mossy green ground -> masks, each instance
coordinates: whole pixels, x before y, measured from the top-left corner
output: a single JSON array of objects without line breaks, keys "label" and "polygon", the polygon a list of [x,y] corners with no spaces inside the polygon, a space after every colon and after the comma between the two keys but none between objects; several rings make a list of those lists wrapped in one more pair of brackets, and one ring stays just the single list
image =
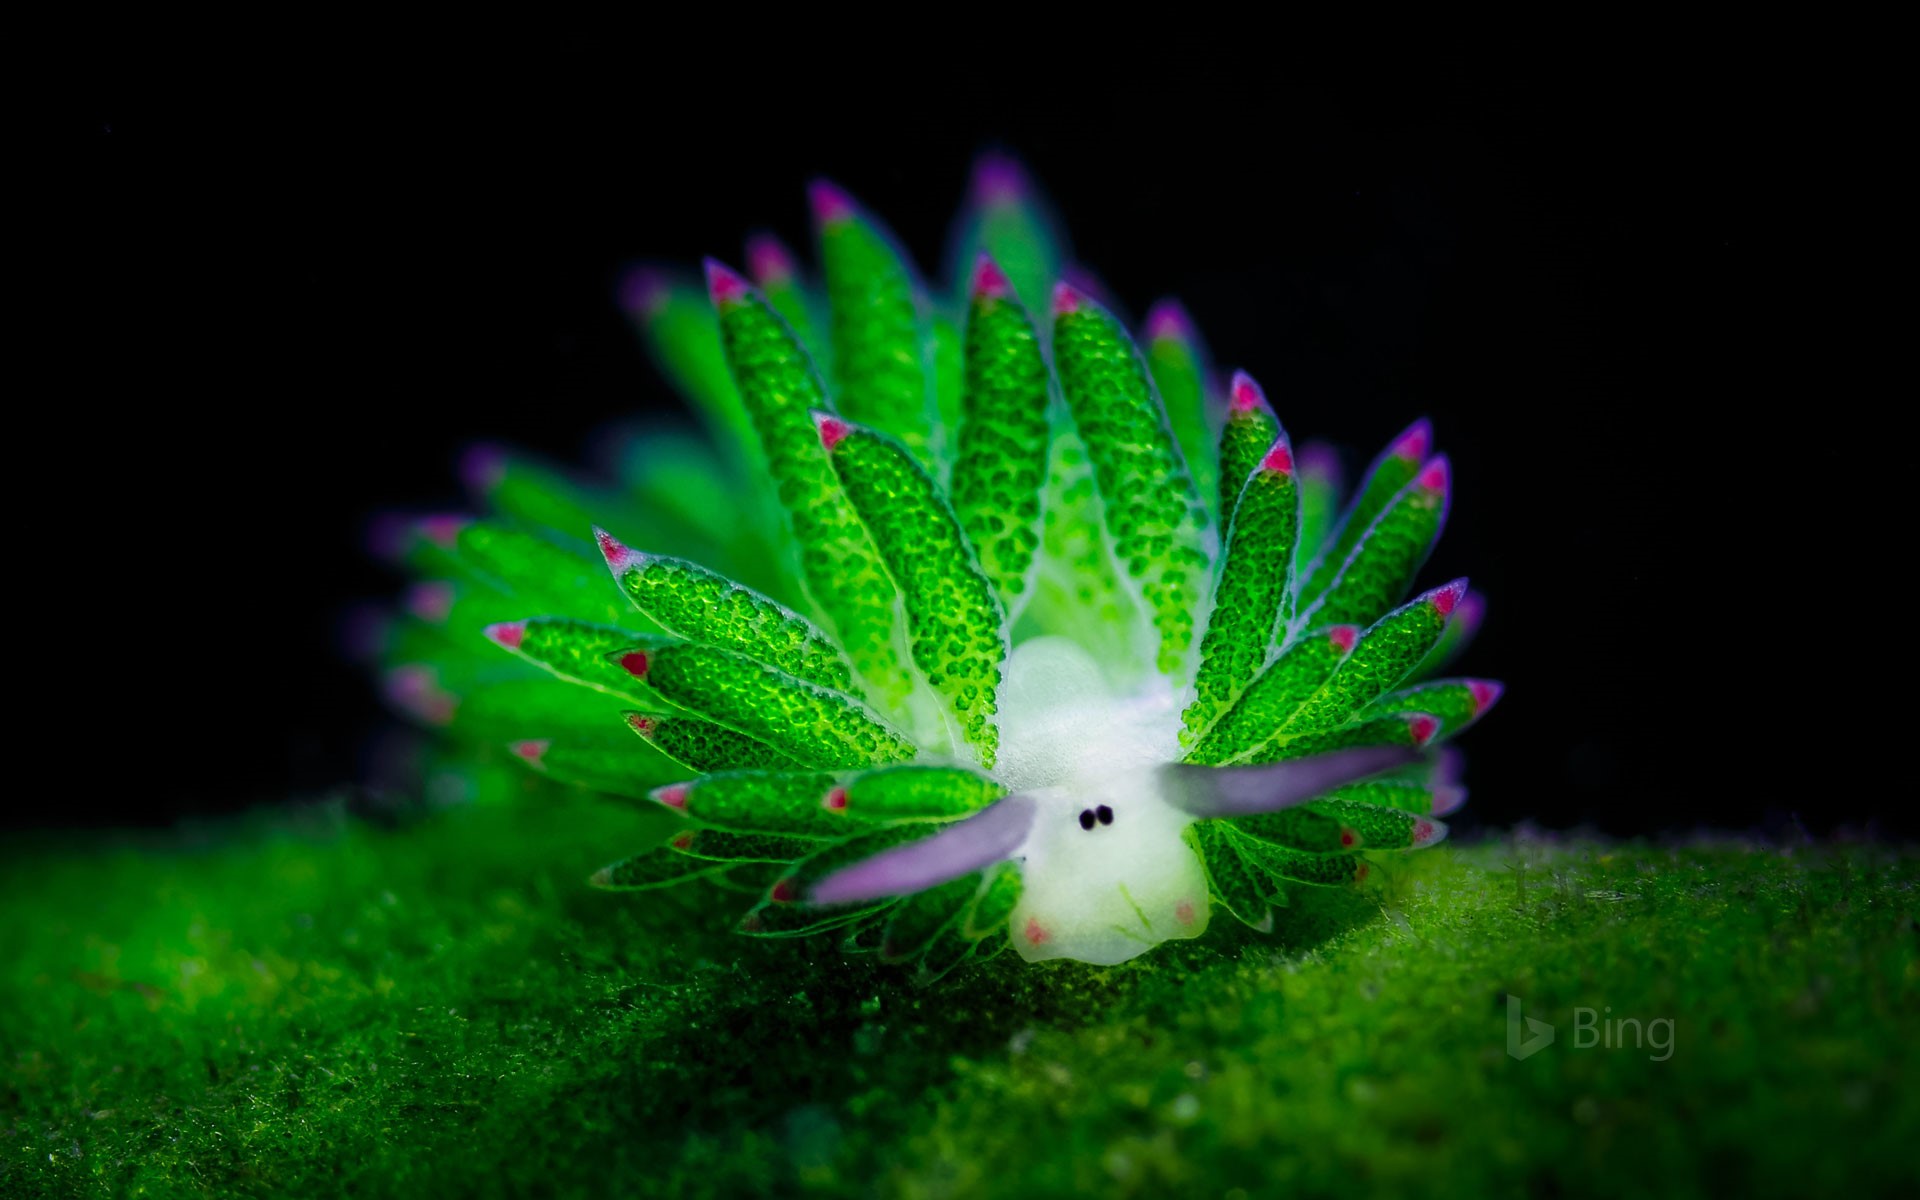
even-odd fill
[{"label": "mossy green ground", "polygon": [[[925,991],[868,957],[843,958],[828,940],[786,944],[732,936],[740,898],[708,892],[607,895],[582,886],[589,871],[633,845],[649,817],[584,799],[559,806],[465,809],[386,829],[324,807],[147,839],[18,840],[5,854],[0,937],[0,1192],[8,1196],[829,1194],[922,1196],[1103,1194],[1175,1195],[1899,1193],[1920,1180],[1920,856],[1911,850],[1503,841],[1421,854],[1369,896],[1319,892],[1263,938],[1218,915],[1206,939],[1170,945],[1122,967],[1026,966],[1010,953]],[[1673,1023],[1673,1051],[1575,1046],[1575,1007]],[[1558,1041],[1521,1062],[1506,1054],[1506,993],[1558,1028]]]}]

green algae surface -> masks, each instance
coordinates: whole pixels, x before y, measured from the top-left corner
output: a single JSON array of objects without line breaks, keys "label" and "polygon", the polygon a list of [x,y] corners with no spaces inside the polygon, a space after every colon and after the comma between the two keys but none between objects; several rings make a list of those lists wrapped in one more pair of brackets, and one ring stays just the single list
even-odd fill
[{"label": "green algae surface", "polygon": [[[324,805],[162,834],[15,838],[0,856],[0,1196],[1220,1195],[1912,1194],[1920,1118],[1920,851],[1874,846],[1649,845],[1509,837],[1383,863],[1391,877],[1368,893],[1305,891],[1265,938],[1218,912],[1210,933],[1111,969],[1000,956],[923,990],[870,955],[843,957],[831,938],[767,942],[730,933],[750,898],[703,887],[627,895],[591,891],[585,877],[658,832],[649,815],[583,798],[551,804],[449,811],[393,828]],[[1515,1008],[1556,1035],[1522,1058],[1508,1052]]]}]

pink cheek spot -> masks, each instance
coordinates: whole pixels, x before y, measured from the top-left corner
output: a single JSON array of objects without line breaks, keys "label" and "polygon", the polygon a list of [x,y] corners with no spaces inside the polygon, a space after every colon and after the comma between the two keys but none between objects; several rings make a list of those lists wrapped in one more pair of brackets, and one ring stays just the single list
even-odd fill
[{"label": "pink cheek spot", "polygon": [[1047,940],[1048,935],[1036,917],[1030,916],[1023,932],[1026,939],[1030,945],[1039,946]]},{"label": "pink cheek spot", "polygon": [[515,743],[512,747],[512,752],[536,768],[542,767],[542,758],[551,743],[547,739],[530,739]]},{"label": "pink cheek spot", "polygon": [[523,644],[526,621],[496,623],[486,627],[483,633],[488,639],[509,650],[519,650]]},{"label": "pink cheek spot", "polygon": [[646,652],[635,650],[622,655],[618,660],[619,665],[637,678],[644,678],[649,668],[649,660]]},{"label": "pink cheek spot", "polygon": [[1474,679],[1467,683],[1472,699],[1473,715],[1477,717],[1483,714],[1497,702],[1503,692],[1503,685],[1495,681]]},{"label": "pink cheek spot", "polygon": [[823,807],[829,811],[838,812],[844,812],[848,804],[848,793],[844,787],[833,787],[823,799]]},{"label": "pink cheek spot", "polygon": [[1334,626],[1329,631],[1329,641],[1337,651],[1343,654],[1350,653],[1357,641],[1359,630],[1357,626],[1349,625]]},{"label": "pink cheek spot", "polygon": [[770,890],[769,895],[770,900],[777,903],[789,903],[798,899],[799,892],[797,884],[793,878],[787,877],[776,882]]},{"label": "pink cheek spot", "polygon": [[1412,714],[1407,719],[1413,746],[1419,747],[1426,745],[1438,731],[1439,721],[1434,716],[1427,714]]},{"label": "pink cheek spot", "polygon": [[1293,461],[1290,446],[1283,440],[1275,444],[1267,453],[1261,463],[1262,469],[1281,474],[1291,474],[1293,467]]},{"label": "pink cheek spot", "polygon": [[851,428],[848,423],[830,415],[816,414],[815,420],[823,447],[830,451],[834,449],[850,435]]},{"label": "pink cheek spot", "polygon": [[651,793],[652,799],[668,808],[684,812],[687,804],[688,786],[684,784],[676,784],[657,789]]},{"label": "pink cheek spot", "polygon": [[1175,906],[1174,915],[1177,922],[1183,926],[1191,926],[1195,920],[1195,910],[1193,902],[1188,899],[1181,899]]}]

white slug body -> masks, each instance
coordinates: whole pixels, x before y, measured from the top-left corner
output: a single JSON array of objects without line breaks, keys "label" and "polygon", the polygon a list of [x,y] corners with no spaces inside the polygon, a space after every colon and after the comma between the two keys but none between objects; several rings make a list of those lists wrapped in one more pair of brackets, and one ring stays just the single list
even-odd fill
[{"label": "white slug body", "polygon": [[1064,639],[1049,637],[1024,642],[1012,655],[1001,706],[1002,727],[1009,735],[995,773],[1010,789],[1032,795],[1039,804],[1034,826],[1015,858],[1023,862],[1025,891],[1010,920],[1013,945],[1026,961],[1068,958],[1099,964],[1122,963],[1169,939],[1200,936],[1209,924],[1208,888],[1201,863],[1181,835],[1192,819],[1158,795],[1152,768],[1178,759],[1174,697],[1164,685],[1136,694],[1114,694],[1103,681],[1098,667],[1079,647]]}]

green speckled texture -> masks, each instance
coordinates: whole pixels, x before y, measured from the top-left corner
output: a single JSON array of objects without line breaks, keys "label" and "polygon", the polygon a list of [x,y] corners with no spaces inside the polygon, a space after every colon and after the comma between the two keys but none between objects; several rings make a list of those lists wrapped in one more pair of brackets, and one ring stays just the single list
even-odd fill
[{"label": "green speckled texture", "polygon": [[826,405],[825,394],[806,356],[785,325],[757,294],[749,292],[744,299],[722,306],[721,321],[728,359],[763,446],[779,499],[789,519],[807,589],[864,679],[888,703],[899,703],[912,688],[898,650],[895,592],[867,535],[839,487],[809,413]]},{"label": "green speckled texture", "polygon": [[[929,992],[871,954],[842,956],[833,944],[737,938],[740,898],[705,884],[618,896],[580,886],[620,845],[643,846],[667,819],[563,793],[539,804],[451,810],[402,822],[360,820],[332,802],[159,833],[10,836],[0,854],[0,1193],[13,1197],[237,1197],[251,1200],[790,1196],[906,1200],[1024,1195],[1326,1197],[1904,1196],[1912,1192],[1920,1078],[1920,852],[1882,844],[1503,836],[1417,853],[1366,890],[1297,888],[1271,936],[1216,915],[1208,933],[1115,968],[1026,964],[1010,953],[963,969]],[[1572,1045],[1576,1005],[1675,1023],[1671,1054]],[[1561,1031],[1557,1043],[1520,1062],[1505,1053],[1505,994]]]},{"label": "green speckled texture", "polygon": [[1341,517],[1320,557],[1303,584],[1300,594],[1304,603],[1314,601],[1330,586],[1351,553],[1367,533],[1375,520],[1415,477],[1421,464],[1388,451],[1381,454],[1372,465],[1358,492]]},{"label": "green speckled texture", "polygon": [[1257,749],[1318,691],[1349,653],[1324,629],[1294,639],[1256,678],[1222,718],[1218,719],[1187,755],[1186,762],[1213,765],[1229,763]]},{"label": "green speckled texture", "polygon": [[809,771],[787,772],[739,770],[711,774],[687,783],[683,810],[688,818],[700,824],[727,830],[837,838],[858,830],[859,824],[823,808],[823,800],[835,783],[835,776],[826,772]]},{"label": "green speckled texture", "polygon": [[1425,682],[1381,697],[1368,707],[1366,715],[1373,716],[1395,713],[1424,712],[1440,718],[1444,733],[1448,735],[1461,731],[1477,719],[1476,703],[1469,681],[1455,679],[1444,679]]},{"label": "green speckled texture", "polygon": [[[1217,492],[1224,498],[1233,464],[1214,454],[1215,437],[1208,413],[1209,401],[1204,357],[1197,347],[1182,337],[1164,335],[1148,338],[1144,350],[1151,375],[1165,410],[1169,426],[1179,445],[1197,495],[1208,504]],[[1224,530],[1229,509],[1223,506],[1210,512],[1215,526]],[[1237,477],[1244,482],[1247,471]]]},{"label": "green speckled texture", "polygon": [[1307,617],[1315,624],[1366,623],[1377,618],[1405,595],[1438,538],[1446,504],[1445,492],[1429,489],[1416,482],[1403,487],[1367,530]]},{"label": "green speckled texture", "polygon": [[1005,611],[1013,613],[1025,595],[1039,540],[1039,524],[1048,455],[1050,376],[1040,340],[1026,311],[1011,297],[980,293],[972,298],[966,333],[963,411],[950,492],[955,513]]},{"label": "green speckled texture", "polygon": [[1021,864],[1004,860],[985,871],[980,893],[966,915],[964,935],[970,940],[981,940],[992,934],[1005,930],[1012,913],[1018,904],[1024,889],[1024,879]]},{"label": "green speckled texture", "polygon": [[1313,811],[1345,823],[1359,834],[1364,848],[1374,850],[1405,848],[1412,844],[1416,827],[1422,819],[1410,812],[1346,799],[1330,799],[1314,802]]},{"label": "green speckled texture", "polygon": [[1262,468],[1253,472],[1239,501],[1215,591],[1214,606],[1204,634],[1195,680],[1196,696],[1183,715],[1182,743],[1191,745],[1226,711],[1266,662],[1276,634],[1286,622],[1298,525],[1298,494],[1293,476],[1285,471]]},{"label": "green speckled texture", "polygon": [[862,773],[847,782],[845,815],[881,821],[919,820],[950,820],[979,811],[1006,793],[1005,787],[984,774],[956,767],[906,765]]},{"label": "green speckled texture", "polygon": [[848,418],[898,436],[926,466],[935,462],[935,398],[931,375],[932,336],[920,312],[913,275],[885,235],[865,213],[823,223],[819,230],[821,254],[832,315],[831,327],[838,410]]},{"label": "green speckled texture", "polygon": [[736,769],[782,770],[806,765],[796,758],[747,735],[699,718],[678,714],[627,714],[623,716],[644,716],[652,725],[644,731],[629,725],[635,733],[670,759],[691,771],[702,772]]},{"label": "green speckled texture", "polygon": [[776,864],[786,864],[816,851],[824,844],[820,840],[787,835],[717,829],[697,828],[676,836],[670,844],[672,849],[693,858],[717,861]]},{"label": "green speckled texture", "polygon": [[664,698],[762,741],[800,761],[831,768],[849,768],[905,760],[915,753],[913,746],[844,694],[812,685],[733,652],[709,646],[679,643],[650,652],[646,680]]},{"label": "green speckled texture", "polygon": [[618,575],[618,584],[636,608],[675,636],[730,649],[775,667],[792,676],[858,696],[850,666],[835,644],[803,616],[702,566],[685,560],[648,556]]},{"label": "green speckled texture", "polygon": [[1338,728],[1404,679],[1437,640],[1448,619],[1431,599],[1422,596],[1387,615],[1362,633],[1351,654],[1291,716],[1274,729],[1279,740]]},{"label": "green speckled texture", "polygon": [[1349,801],[1420,814],[1431,813],[1435,797],[1430,786],[1423,782],[1388,778],[1372,780],[1339,788],[1326,794],[1325,800]]},{"label": "green speckled texture", "polygon": [[1232,522],[1243,489],[1269,450],[1283,435],[1280,423],[1266,403],[1262,401],[1247,409],[1231,411],[1223,427],[1218,449],[1221,527],[1230,534]]},{"label": "green speckled texture", "polygon": [[615,661],[622,655],[638,649],[655,650],[668,644],[668,639],[566,618],[540,617],[524,620],[521,643],[510,651],[545,668],[560,677],[624,699],[645,703],[651,698],[649,688]]},{"label": "green speckled texture", "polygon": [[1412,746],[1417,744],[1406,714],[1350,723],[1328,731],[1289,738],[1277,738],[1263,745],[1244,761],[1252,764],[1265,763],[1329,752],[1359,746]]},{"label": "green speckled texture", "polygon": [[1212,899],[1242,923],[1256,929],[1267,926],[1272,919],[1268,893],[1263,881],[1244,860],[1229,829],[1223,825],[1211,822],[1200,822],[1188,828],[1184,835],[1190,847],[1201,856]]},{"label": "green speckled texture", "polygon": [[711,877],[724,869],[723,864],[689,857],[662,846],[610,864],[594,882],[596,886],[611,890],[645,890],[669,887]]},{"label": "green speckled texture", "polygon": [[963,918],[981,883],[979,874],[970,874],[904,899],[892,912],[884,933],[881,954],[887,961],[899,961],[911,958],[927,950],[941,933]]},{"label": "green speckled texture", "polygon": [[1328,854],[1296,850],[1268,841],[1242,837],[1234,842],[1249,865],[1274,877],[1283,889],[1287,883],[1301,883],[1319,886],[1354,886],[1365,862],[1358,854]]},{"label": "green speckled texture", "polygon": [[1160,640],[1154,663],[1163,674],[1180,671],[1196,639],[1193,613],[1205,585],[1210,563],[1201,541],[1208,522],[1147,373],[1129,335],[1110,314],[1084,299],[1076,310],[1056,316],[1053,339],[1055,362],[1063,391],[1093,467],[1109,539],[1118,564],[1139,591]]},{"label": "green speckled texture", "polygon": [[866,526],[903,598],[912,657],[933,689],[945,700],[965,741],[978,750],[983,765],[993,766],[999,731],[993,719],[1006,651],[1004,619],[987,579],[980,573],[958,524],[933,480],[900,445],[874,432],[853,425],[829,455],[855,511]]},{"label": "green speckled texture", "polygon": [[1233,818],[1225,823],[1240,835],[1312,853],[1335,853],[1354,848],[1354,843],[1345,840],[1347,829],[1344,823],[1333,815],[1322,811],[1317,806],[1288,808],[1273,812]]}]

